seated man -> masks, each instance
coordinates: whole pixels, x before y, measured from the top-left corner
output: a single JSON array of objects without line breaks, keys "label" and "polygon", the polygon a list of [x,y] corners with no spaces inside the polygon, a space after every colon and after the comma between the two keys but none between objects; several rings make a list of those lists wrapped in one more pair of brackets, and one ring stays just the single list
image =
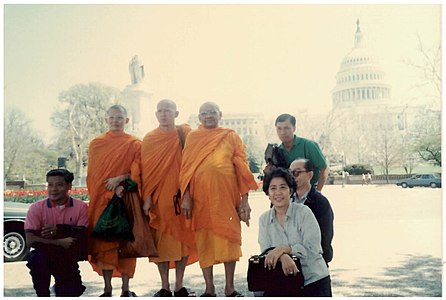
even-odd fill
[{"label": "seated man", "polygon": [[50,170],[46,175],[48,186],[48,198],[33,203],[29,208],[24,226],[27,244],[31,249],[28,260],[27,266],[30,270],[35,291],[38,297],[50,297],[49,290],[51,275],[55,277],[55,296],[71,296],[76,297],[82,295],[85,289],[81,279],[78,262],[87,258],[86,230],[88,223],[87,204],[80,200],[70,197],[68,192],[71,188],[74,177],[72,173],[64,169]]}]

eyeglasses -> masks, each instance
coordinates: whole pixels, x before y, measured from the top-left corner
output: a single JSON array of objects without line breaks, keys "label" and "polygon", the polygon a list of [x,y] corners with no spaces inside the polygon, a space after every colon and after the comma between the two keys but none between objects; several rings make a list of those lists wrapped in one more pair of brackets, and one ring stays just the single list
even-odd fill
[{"label": "eyeglasses", "polygon": [[300,174],[305,172],[305,173],[310,171],[304,170],[289,170],[291,174],[295,177],[298,177]]},{"label": "eyeglasses", "polygon": [[212,111],[207,111],[201,112],[198,114],[202,117],[204,117],[208,115],[217,115],[218,112],[214,110]]}]

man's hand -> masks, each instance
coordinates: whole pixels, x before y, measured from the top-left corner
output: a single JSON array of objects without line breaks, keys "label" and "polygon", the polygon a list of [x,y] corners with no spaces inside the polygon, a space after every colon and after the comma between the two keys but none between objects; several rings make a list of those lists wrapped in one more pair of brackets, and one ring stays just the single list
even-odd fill
[{"label": "man's hand", "polygon": [[56,236],[57,232],[57,226],[52,224],[44,224],[44,225],[41,230],[41,237],[47,239],[53,238]]},{"label": "man's hand", "polygon": [[249,224],[251,209],[248,200],[248,194],[244,194],[242,197],[241,202],[237,209],[237,211],[241,221],[245,222],[249,228]]},{"label": "man's hand", "polygon": [[115,194],[120,198],[122,198],[124,195],[124,190],[125,190],[123,186],[122,185],[118,185],[115,190]]},{"label": "man's hand", "polygon": [[118,187],[120,183],[129,177],[128,175],[120,175],[118,176],[106,179],[104,182],[107,189],[108,190],[113,191]]},{"label": "man's hand", "polygon": [[146,216],[147,215],[148,215],[150,210],[151,210],[152,203],[152,199],[150,195],[149,195],[145,201],[143,205],[143,210]]},{"label": "man's hand", "polygon": [[70,237],[65,237],[67,238],[58,239],[57,241],[57,245],[62,247],[66,249],[68,249],[76,240],[76,238]]},{"label": "man's hand", "polygon": [[181,205],[184,216],[185,214],[186,219],[190,219],[192,215],[193,202],[189,192],[189,188],[187,188],[185,193],[183,197],[182,205]]}]

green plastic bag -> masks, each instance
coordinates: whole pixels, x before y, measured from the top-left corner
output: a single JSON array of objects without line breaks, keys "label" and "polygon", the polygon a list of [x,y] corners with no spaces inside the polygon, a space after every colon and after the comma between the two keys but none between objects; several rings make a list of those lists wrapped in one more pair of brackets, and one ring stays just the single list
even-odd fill
[{"label": "green plastic bag", "polygon": [[99,239],[110,241],[129,240],[134,241],[134,236],[132,232],[132,228],[129,219],[127,211],[122,198],[120,198],[115,194],[110,201],[99,218],[93,231],[91,234],[92,237]]}]

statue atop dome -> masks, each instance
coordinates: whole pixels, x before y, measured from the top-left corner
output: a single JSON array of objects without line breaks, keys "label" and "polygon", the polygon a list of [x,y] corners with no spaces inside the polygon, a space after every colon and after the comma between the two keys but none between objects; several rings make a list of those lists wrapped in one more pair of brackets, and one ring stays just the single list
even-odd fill
[{"label": "statue atop dome", "polygon": [[145,76],[144,71],[144,67],[138,57],[138,55],[134,55],[129,64],[129,71],[131,79],[131,83],[133,84],[137,84],[141,82]]},{"label": "statue atop dome", "polygon": [[357,26],[357,29],[355,35],[355,48],[363,48],[365,46],[364,44],[362,32],[361,33],[359,22],[359,17],[356,22]]}]

